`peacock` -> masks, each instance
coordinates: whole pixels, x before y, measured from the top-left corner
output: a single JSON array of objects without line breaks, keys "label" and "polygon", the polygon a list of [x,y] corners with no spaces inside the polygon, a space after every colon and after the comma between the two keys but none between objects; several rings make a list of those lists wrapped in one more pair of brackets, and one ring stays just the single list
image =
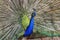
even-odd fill
[{"label": "peacock", "polygon": [[33,33],[34,23],[34,17],[36,16],[36,12],[34,11],[31,16],[30,22],[25,31],[24,36],[25,37],[26,37],[32,34]]},{"label": "peacock", "polygon": [[[60,15],[59,17],[60,13],[60,0],[0,0],[0,40],[19,40],[17,39],[23,36],[25,37],[26,35],[25,36],[27,29],[28,31],[29,25],[32,25],[30,23],[32,18],[35,14],[34,15],[34,11],[35,13],[34,8],[36,9],[36,13],[37,13],[36,17],[34,17],[33,21],[34,19],[34,27],[32,27],[33,30],[31,33],[31,35],[33,31],[33,33],[33,34],[37,34],[32,37],[36,37],[37,36],[38,37],[43,36],[47,36],[51,37],[56,36],[60,36],[60,31],[59,33],[60,28],[59,30],[60,24],[59,26],[60,21],[59,23],[60,19],[59,21]],[[30,36],[30,34],[28,35],[26,36]]]},{"label": "peacock", "polygon": [[[25,26],[25,31],[23,35],[24,37],[27,37],[30,36],[33,33],[33,29],[34,29],[34,18],[36,16],[36,12],[34,8],[34,12],[31,14],[31,18],[29,24],[27,23],[29,25]],[[24,22],[25,21],[24,19],[21,19],[24,20],[24,21],[21,22]],[[26,24],[26,23],[23,23],[23,25]],[[26,22],[28,22],[28,21],[26,21]],[[24,40],[26,40],[23,38]],[[27,20],[27,19],[26,20]]]}]

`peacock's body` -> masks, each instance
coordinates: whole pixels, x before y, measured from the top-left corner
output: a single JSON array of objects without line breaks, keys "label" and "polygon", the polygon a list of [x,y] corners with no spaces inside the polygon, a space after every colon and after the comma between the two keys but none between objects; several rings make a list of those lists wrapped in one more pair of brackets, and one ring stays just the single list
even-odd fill
[{"label": "peacock's body", "polygon": [[36,12],[33,12],[31,16],[30,22],[25,31],[24,36],[25,37],[29,36],[33,33],[34,23],[34,17],[36,14]]},{"label": "peacock's body", "polygon": [[[31,31],[31,32],[29,32],[30,35],[32,32],[31,30],[33,30],[33,33],[37,35],[34,35],[34,38],[35,36],[39,36],[40,37],[41,34],[42,36],[49,36],[49,37],[52,37],[52,36],[60,36],[60,33],[59,30],[60,30],[60,20],[59,19],[60,19],[60,0],[0,0],[0,40],[18,40],[19,37],[21,37],[22,35],[25,35],[26,36],[25,34],[27,34],[27,31]],[[36,12],[37,12],[37,14],[35,18],[35,22],[33,20],[34,20],[34,18],[33,17],[31,17],[31,14],[33,10],[33,8],[36,8]],[[34,27],[32,27],[31,25],[33,25]],[[32,24],[30,24],[31,22]],[[33,24],[35,24],[35,26]],[[32,28],[30,28],[31,26]],[[33,30],[33,28],[35,29]],[[30,27],[29,26],[30,25]],[[24,20],[23,20],[24,19]],[[32,20],[32,21],[31,20]],[[27,22],[26,22],[27,21]],[[33,22],[32,21],[33,21]]]}]

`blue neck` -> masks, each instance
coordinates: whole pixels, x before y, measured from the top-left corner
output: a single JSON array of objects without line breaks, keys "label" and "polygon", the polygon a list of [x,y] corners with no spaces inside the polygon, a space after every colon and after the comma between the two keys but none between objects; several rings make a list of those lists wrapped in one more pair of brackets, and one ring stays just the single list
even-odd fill
[{"label": "blue neck", "polygon": [[34,21],[34,16],[31,16],[30,22],[31,24],[31,21]]}]

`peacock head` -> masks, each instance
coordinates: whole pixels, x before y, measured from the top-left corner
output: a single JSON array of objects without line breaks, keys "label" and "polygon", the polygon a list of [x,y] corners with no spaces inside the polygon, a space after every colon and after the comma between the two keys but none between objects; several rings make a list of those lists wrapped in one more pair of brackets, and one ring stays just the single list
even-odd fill
[{"label": "peacock head", "polygon": [[33,10],[32,17],[34,17],[36,16],[36,9],[33,8],[34,12]]}]

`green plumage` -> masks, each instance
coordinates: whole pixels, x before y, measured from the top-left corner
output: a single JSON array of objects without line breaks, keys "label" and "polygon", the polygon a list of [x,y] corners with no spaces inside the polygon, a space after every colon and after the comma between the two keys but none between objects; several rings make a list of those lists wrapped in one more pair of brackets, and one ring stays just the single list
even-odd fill
[{"label": "green plumage", "polygon": [[23,15],[22,20],[22,26],[24,29],[25,30],[29,24],[30,20],[27,15]]}]

